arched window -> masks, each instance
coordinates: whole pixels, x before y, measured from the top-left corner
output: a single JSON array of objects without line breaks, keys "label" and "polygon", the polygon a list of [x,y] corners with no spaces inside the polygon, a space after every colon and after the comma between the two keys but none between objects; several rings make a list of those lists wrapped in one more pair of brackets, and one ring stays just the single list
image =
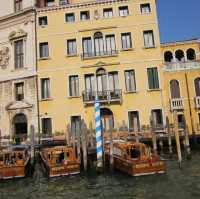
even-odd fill
[{"label": "arched window", "polygon": [[182,97],[180,95],[180,91],[179,82],[176,80],[172,80],[171,79],[170,84],[171,98],[174,99]]},{"label": "arched window", "polygon": [[194,80],[195,88],[196,96],[198,96],[199,98],[200,94],[200,77],[199,77]]},{"label": "arched window", "polygon": [[95,55],[98,56],[105,54],[104,53],[104,49],[103,34],[100,32],[96,32],[94,35],[94,43]]},{"label": "arched window", "polygon": [[187,55],[187,60],[195,60],[196,58],[195,50],[191,48],[186,51]]},{"label": "arched window", "polygon": [[164,61],[167,62],[172,62],[173,58],[173,55],[171,51],[166,51],[164,54]]},{"label": "arched window", "polygon": [[178,50],[175,52],[175,56],[178,61],[184,61],[184,52],[182,50]]},{"label": "arched window", "polygon": [[101,108],[100,111],[101,120],[102,130],[104,131],[108,130],[112,128],[114,128],[114,118],[113,113],[110,109],[106,108]]},{"label": "arched window", "polygon": [[102,91],[106,91],[107,89],[107,75],[105,69],[101,68],[96,71],[97,83],[97,91],[102,92]]}]

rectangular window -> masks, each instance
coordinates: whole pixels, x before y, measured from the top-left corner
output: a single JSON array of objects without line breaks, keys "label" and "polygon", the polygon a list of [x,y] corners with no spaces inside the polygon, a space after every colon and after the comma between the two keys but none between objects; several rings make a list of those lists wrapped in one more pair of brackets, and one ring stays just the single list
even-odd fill
[{"label": "rectangular window", "polygon": [[56,5],[55,4],[55,0],[46,0],[46,6],[49,7]]},{"label": "rectangular window", "polygon": [[148,79],[149,89],[159,89],[159,83],[158,72],[157,67],[153,67],[155,68],[148,68],[147,71],[148,75]]},{"label": "rectangular window", "polygon": [[76,55],[77,53],[76,39],[71,39],[73,40],[67,40],[67,54],[70,55]]},{"label": "rectangular window", "polygon": [[69,94],[72,98],[73,97],[79,96],[79,82],[78,75],[72,75],[74,76],[69,76]]},{"label": "rectangular window", "polygon": [[25,67],[24,66],[24,51],[23,44],[23,40],[18,40],[14,42],[14,47],[15,63],[15,67],[16,69],[21,68]]},{"label": "rectangular window", "polygon": [[178,126],[180,129],[184,129],[185,128],[184,115],[182,114],[178,114]]},{"label": "rectangular window", "polygon": [[163,117],[162,110],[160,109],[153,109],[151,112],[153,120],[155,127],[159,127],[163,126]]},{"label": "rectangular window", "polygon": [[75,14],[73,13],[66,13],[65,16],[65,21],[70,23],[75,22]]},{"label": "rectangular window", "polygon": [[77,135],[79,130],[80,130],[81,120],[81,116],[72,116],[71,119],[71,130],[72,134],[76,136]]},{"label": "rectangular window", "polygon": [[125,77],[126,91],[129,92],[135,92],[136,90],[136,86],[135,75],[135,71],[133,70],[128,70],[126,71],[125,72]]},{"label": "rectangular window", "polygon": [[48,78],[42,78],[41,81],[41,98],[44,99],[49,99],[50,97],[50,79]]},{"label": "rectangular window", "polygon": [[109,18],[113,17],[113,9],[111,8],[107,8],[103,9],[103,14],[104,18]]},{"label": "rectangular window", "polygon": [[22,82],[20,83],[16,83],[15,86],[15,100],[18,101],[22,101],[24,98],[24,83]]},{"label": "rectangular window", "polygon": [[106,45],[106,49],[107,53],[111,55],[116,53],[116,48],[115,39],[115,35],[106,35],[105,39]]},{"label": "rectangular window", "polygon": [[129,113],[128,111],[129,126],[129,131],[138,132],[140,131],[140,125],[139,116],[139,112],[137,111],[130,111]]},{"label": "rectangular window", "polygon": [[42,42],[44,43],[40,43],[39,46],[40,54],[40,58],[48,58],[49,56],[49,51],[48,42]]},{"label": "rectangular window", "polygon": [[52,133],[52,119],[50,118],[42,118],[42,133],[47,135],[51,135]]},{"label": "rectangular window", "polygon": [[92,52],[92,41],[90,37],[88,38],[83,38],[82,42],[83,48],[83,53],[84,57],[91,57],[93,53]]},{"label": "rectangular window", "polygon": [[108,74],[109,82],[109,90],[113,91],[118,90],[119,90],[119,85],[118,72],[111,72]]},{"label": "rectangular window", "polygon": [[88,11],[81,11],[80,14],[80,18],[82,21],[87,20],[91,19],[90,18],[90,12]]},{"label": "rectangular window", "polygon": [[68,0],[59,0],[59,4],[60,6],[65,5],[69,4],[68,3]]},{"label": "rectangular window", "polygon": [[146,4],[142,4],[140,5],[141,13],[143,14],[147,14],[151,12],[150,4],[148,3]]},{"label": "rectangular window", "polygon": [[144,46],[147,48],[155,47],[154,38],[153,31],[151,30],[147,31],[145,31],[143,32],[144,40]]},{"label": "rectangular window", "polygon": [[42,16],[44,17],[39,17],[39,25],[42,26],[48,25],[48,23],[47,16]]},{"label": "rectangular window", "polygon": [[22,0],[14,0],[14,11],[17,12],[22,10]]},{"label": "rectangular window", "polygon": [[132,48],[132,44],[131,33],[122,33],[121,35],[122,49],[128,49]]},{"label": "rectangular window", "polygon": [[119,8],[119,15],[122,16],[128,16],[129,14],[128,6],[122,6],[120,7]]},{"label": "rectangular window", "polygon": [[85,89],[88,93],[89,92],[95,91],[95,79],[93,74],[87,74],[89,75],[85,75]]}]

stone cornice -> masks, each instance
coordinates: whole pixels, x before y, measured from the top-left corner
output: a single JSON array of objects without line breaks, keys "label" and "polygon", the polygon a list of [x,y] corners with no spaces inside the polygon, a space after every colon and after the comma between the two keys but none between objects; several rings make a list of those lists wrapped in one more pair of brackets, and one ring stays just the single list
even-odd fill
[{"label": "stone cornice", "polygon": [[187,40],[179,41],[171,42],[161,43],[161,48],[167,47],[170,46],[184,45],[187,44],[196,44],[200,43],[199,40],[200,39],[194,38],[196,39]]},{"label": "stone cornice", "polygon": [[31,7],[24,9],[22,11],[11,13],[13,14],[6,15],[2,17],[0,17],[0,23],[5,22],[3,21],[7,21],[20,16],[23,16],[29,13],[35,13],[35,8],[34,7]]},{"label": "stone cornice", "polygon": [[63,10],[73,8],[82,8],[90,6],[103,5],[104,5],[115,3],[119,3],[128,2],[131,0],[102,0],[100,1],[95,1],[80,3],[74,4],[70,4],[62,6],[56,6],[41,8],[37,8],[36,11],[38,12],[42,12],[40,13],[45,12],[52,11]]}]

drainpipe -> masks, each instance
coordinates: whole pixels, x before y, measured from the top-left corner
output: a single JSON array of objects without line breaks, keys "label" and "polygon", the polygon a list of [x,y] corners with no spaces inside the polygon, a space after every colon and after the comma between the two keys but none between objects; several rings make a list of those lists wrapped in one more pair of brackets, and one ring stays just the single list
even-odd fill
[{"label": "drainpipe", "polygon": [[191,121],[192,131],[193,136],[195,134],[193,121],[191,107],[190,96],[188,84],[188,79],[186,69],[185,70],[185,74],[184,72],[186,84],[187,95],[189,107],[189,112]]},{"label": "drainpipe", "polygon": [[35,62],[36,66],[36,87],[37,103],[37,111],[38,123],[38,127],[39,145],[40,143],[40,116],[39,101],[39,93],[38,80],[38,76],[37,72],[38,70],[38,64],[37,59],[38,55],[37,46],[37,10],[36,5],[34,5],[35,19],[35,58],[36,64]]}]

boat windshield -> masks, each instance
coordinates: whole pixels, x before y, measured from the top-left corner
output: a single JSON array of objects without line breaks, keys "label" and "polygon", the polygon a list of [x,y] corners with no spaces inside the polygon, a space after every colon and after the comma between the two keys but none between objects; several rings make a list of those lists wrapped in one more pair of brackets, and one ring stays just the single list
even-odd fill
[{"label": "boat windshield", "polygon": [[140,152],[139,148],[134,147],[130,149],[130,155],[132,159],[136,159],[140,158]]}]

